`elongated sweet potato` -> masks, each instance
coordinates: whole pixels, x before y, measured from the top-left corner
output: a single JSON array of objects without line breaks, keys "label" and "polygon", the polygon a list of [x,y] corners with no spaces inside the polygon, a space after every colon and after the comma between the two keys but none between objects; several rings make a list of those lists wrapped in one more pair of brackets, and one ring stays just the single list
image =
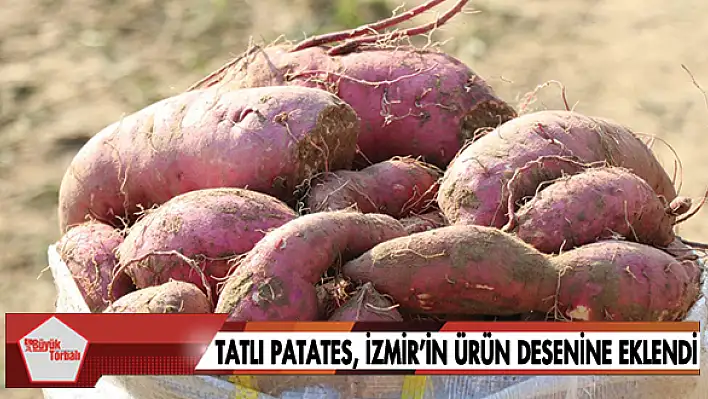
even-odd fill
[{"label": "elongated sweet potato", "polygon": [[311,183],[308,199],[308,208],[313,212],[352,209],[365,213],[382,213],[398,218],[406,216],[410,213],[418,213],[429,208],[435,199],[437,191],[437,182],[442,174],[437,168],[411,158],[396,158],[370,166],[360,171],[338,171],[327,174]]},{"label": "elongated sweet potato", "polygon": [[643,179],[622,168],[613,167],[609,168],[591,168],[584,172],[559,179],[542,190],[532,199],[521,207],[505,230],[515,233],[518,237],[543,252],[556,253],[603,239],[615,237],[623,237],[629,240],[661,247],[667,246],[674,240],[673,225],[676,219],[671,210]]},{"label": "elongated sweet potato", "polygon": [[553,162],[552,156],[569,157],[583,163],[605,162],[609,165],[626,168],[645,180],[654,190],[669,203],[677,196],[671,180],[649,148],[628,129],[611,121],[567,111],[541,111],[519,117],[508,122],[466,147],[449,166],[441,183],[438,195],[438,204],[451,223],[472,224],[501,227],[508,221],[506,204],[509,196],[506,184],[518,169],[527,167],[545,156],[545,162],[539,162],[533,173],[526,173],[516,186],[512,200],[534,195],[541,183],[557,179],[564,173],[572,173],[564,162]]},{"label": "elongated sweet potato", "polygon": [[190,283],[179,281],[170,281],[160,285],[141,289],[126,295],[112,303],[109,307],[104,310],[104,313],[188,313],[192,314],[199,313],[210,313],[212,308],[211,304],[204,293],[196,286]]},{"label": "elongated sweet potato", "polygon": [[605,320],[624,321],[677,321],[683,318],[700,293],[700,267],[692,260],[677,260],[666,252],[643,244],[612,240],[608,240],[586,245],[554,257],[551,262],[559,272],[561,276],[555,309],[562,317],[573,320],[601,321]]},{"label": "elongated sweet potato", "polygon": [[395,156],[414,156],[444,168],[467,140],[471,139],[479,129],[494,127],[516,116],[515,111],[495,94],[490,86],[478,75],[457,59],[440,52],[419,50],[398,46],[395,50],[367,48],[341,55],[329,56],[327,46],[312,47],[294,51],[288,46],[274,46],[265,48],[251,48],[239,61],[227,66],[215,75],[195,87],[200,88],[215,85],[236,88],[282,85],[317,87],[334,93],[354,108],[362,122],[358,143],[361,154],[358,164],[363,165],[380,162]]},{"label": "elongated sweet potato", "polygon": [[204,188],[239,187],[272,195],[287,202],[292,199],[295,188],[308,178],[324,171],[349,168],[355,154],[359,120],[352,108],[330,93],[315,89],[300,87],[266,87],[231,91],[216,88],[208,90],[188,92],[153,104],[105,128],[90,140],[77,154],[65,175],[60,188],[59,215],[61,229],[82,222],[88,214],[109,224],[116,222],[118,217],[131,219],[136,211],[162,203],[179,194]]},{"label": "elongated sweet potato", "polygon": [[119,272],[115,282],[112,286],[112,296],[108,293],[109,286],[113,280],[118,261],[115,252],[117,248],[123,241],[123,237],[119,231],[110,226],[93,221],[79,225],[62,236],[56,245],[57,250],[71,273],[83,297],[91,312],[101,312],[108,306],[112,298],[119,298],[135,289],[129,277],[125,273]]},{"label": "elongated sweet potato", "polygon": [[459,225],[440,228],[387,241],[376,246],[359,257],[345,264],[343,268],[344,275],[357,282],[372,282],[379,292],[390,295],[400,306],[402,312],[434,314],[497,315],[510,315],[544,308],[546,300],[552,299],[556,287],[557,273],[548,261],[548,257],[511,235],[489,227],[470,225]]},{"label": "elongated sweet potato", "polygon": [[326,270],[340,258],[347,259],[357,256],[381,242],[407,234],[402,225],[396,220],[386,215],[337,211],[311,214],[300,217],[267,234],[246,256],[228,279],[219,295],[219,300],[216,309],[216,313],[229,313],[228,319],[235,321],[311,321],[317,319],[318,311],[317,298],[314,285]]},{"label": "elongated sweet potato", "polygon": [[408,217],[400,219],[399,220],[403,225],[408,233],[412,234],[426,231],[446,226],[448,225],[447,221],[444,216],[440,211],[433,211],[417,215],[412,215]]},{"label": "elongated sweet potato", "polygon": [[402,317],[395,307],[392,301],[376,291],[371,283],[366,283],[359,288],[355,294],[333,313],[328,321],[348,321],[352,322],[361,321],[371,322],[378,321],[403,321]]},{"label": "elongated sweet potato", "polygon": [[233,264],[234,258],[249,251],[270,230],[278,227],[296,218],[296,213],[280,201],[265,194],[237,188],[221,188],[192,191],[173,198],[148,214],[133,226],[118,252],[120,263],[139,289],[162,284],[172,279],[189,282],[204,290],[214,288],[219,278],[223,278]]}]

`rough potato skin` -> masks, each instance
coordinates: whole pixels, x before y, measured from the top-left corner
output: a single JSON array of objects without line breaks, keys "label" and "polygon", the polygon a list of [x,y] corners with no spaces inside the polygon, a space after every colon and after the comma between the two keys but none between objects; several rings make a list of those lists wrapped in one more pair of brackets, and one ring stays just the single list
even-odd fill
[{"label": "rough potato skin", "polygon": [[[138,221],[130,230],[118,252],[120,263],[139,288],[158,285],[174,280],[190,282],[202,289],[206,289],[202,279],[204,276],[210,288],[214,289],[218,279],[224,277],[232,266],[234,258],[247,252],[268,232],[296,218],[297,214],[282,202],[265,194],[238,188],[222,188],[192,191],[173,198]],[[203,276],[192,267],[196,266],[203,272]],[[192,259],[195,263],[191,266],[185,259]]]},{"label": "rough potato skin", "polygon": [[[524,115],[507,122],[462,150],[447,169],[438,193],[438,204],[450,222],[456,224],[476,224],[501,228],[508,221],[506,204],[509,194],[505,186],[516,170],[543,157],[555,156],[572,157],[583,163],[605,162],[609,165],[626,168],[645,180],[654,190],[668,202],[677,196],[671,180],[649,148],[628,129],[611,121],[567,111],[541,111]],[[557,179],[564,173],[571,173],[564,163],[547,162],[534,173],[527,173],[514,192],[514,198],[533,196],[541,183]]]},{"label": "rough potato skin", "polygon": [[609,168],[592,168],[579,174],[561,178],[540,191],[535,197],[521,207],[515,216],[516,222],[509,226],[514,226],[510,231],[539,250],[546,253],[557,253],[599,240],[620,236],[629,240],[660,247],[668,246],[674,239],[673,226],[676,219],[668,207],[645,181],[627,170],[615,167]]},{"label": "rough potato skin", "polygon": [[171,281],[160,285],[140,289],[124,296],[111,304],[108,308],[104,310],[104,313],[183,313],[188,314],[211,313],[212,306],[204,293],[197,287],[190,283],[179,281]]},{"label": "rough potato skin", "polygon": [[342,305],[343,301],[348,297],[350,282],[340,276],[336,276],[324,280],[315,285],[318,304],[318,320],[328,320],[335,310]]},{"label": "rough potato skin", "polygon": [[269,233],[252,249],[228,279],[219,295],[219,299],[216,309],[216,313],[229,313],[228,319],[234,321],[315,321],[318,315],[318,302],[314,285],[328,268],[341,258],[348,259],[359,255],[381,242],[405,235],[405,230],[399,222],[388,215],[336,211],[318,213],[302,216]]},{"label": "rough potato skin", "polygon": [[408,233],[412,234],[426,231],[442,227],[449,225],[443,214],[439,211],[433,211],[417,215],[412,215],[405,218],[399,219]]},{"label": "rough potato skin", "polygon": [[327,174],[311,183],[307,205],[311,212],[354,209],[364,213],[380,213],[399,218],[428,209],[435,200],[437,189],[437,182],[442,174],[437,168],[411,158],[396,158],[375,164],[359,171],[338,171]]},{"label": "rough potato skin", "polygon": [[269,194],[287,202],[293,200],[296,187],[305,180],[323,171],[349,168],[355,155],[359,121],[352,108],[330,93],[306,87],[266,87],[231,91],[217,88],[184,93],[158,102],[124,118],[102,130],[85,145],[74,158],[61,183],[59,201],[60,228],[64,231],[70,226],[84,221],[87,215],[110,224],[119,223],[117,217],[133,219],[137,211],[161,204],[180,194],[204,188],[239,187]]},{"label": "rough potato skin", "polygon": [[103,311],[109,304],[112,298],[119,298],[127,294],[135,289],[130,279],[126,274],[121,272],[112,287],[113,295],[109,295],[109,286],[113,280],[114,275],[118,262],[115,252],[117,248],[123,241],[123,237],[119,231],[108,225],[94,221],[90,221],[77,226],[62,236],[55,246],[59,254],[66,264],[91,312],[96,313]]},{"label": "rough potato skin", "polygon": [[442,167],[446,166],[466,141],[473,138],[480,129],[494,127],[516,116],[516,111],[493,93],[491,86],[459,60],[440,52],[400,47],[394,50],[378,49],[367,49],[332,57],[326,54],[327,47],[315,47],[293,52],[286,46],[274,46],[265,48],[252,48],[242,59],[196,87],[200,88],[216,85],[238,88],[283,85],[318,87],[334,93],[353,107],[362,120],[362,128],[358,143],[361,154],[356,164],[363,165],[380,162],[395,156],[421,156],[424,161]]},{"label": "rough potato skin", "polygon": [[368,322],[403,321],[403,318],[394,306],[393,302],[376,291],[371,283],[365,283],[355,294],[333,313],[328,321],[333,321],[356,322],[361,321]]},{"label": "rough potato skin", "polygon": [[400,305],[401,311],[407,313],[483,315],[508,315],[545,308],[545,301],[552,297],[555,291],[557,274],[548,261],[548,257],[511,235],[489,227],[470,225],[444,227],[387,241],[376,246],[359,257],[345,264],[343,268],[344,275],[356,282],[372,282],[379,292],[389,295]]},{"label": "rough potato skin", "polygon": [[678,260],[662,250],[642,244],[615,240],[607,240],[583,246],[554,257],[551,261],[561,275],[556,306],[555,310],[564,318],[579,321],[677,321],[682,319],[697,299],[700,292],[700,280],[701,270],[693,260]]}]

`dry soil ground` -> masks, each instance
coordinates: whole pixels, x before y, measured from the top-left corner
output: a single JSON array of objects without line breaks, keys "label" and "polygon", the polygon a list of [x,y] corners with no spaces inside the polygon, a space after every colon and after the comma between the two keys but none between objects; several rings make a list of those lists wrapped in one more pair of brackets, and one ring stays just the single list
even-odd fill
[{"label": "dry soil ground", "polygon": [[[1,0],[0,5],[0,309],[4,311],[51,311],[55,294],[50,275],[37,276],[46,265],[46,246],[57,239],[56,202],[59,183],[65,168],[81,145],[103,126],[158,99],[178,92],[244,48],[250,34],[270,40],[282,33],[294,38],[332,26],[354,24],[388,11],[378,3],[349,0],[121,0]],[[703,96],[681,65],[685,64],[699,82],[708,87],[708,23],[708,3],[701,0],[524,0],[480,0],[471,2],[482,14],[459,16],[436,37],[454,39],[445,46],[489,80],[501,96],[515,103],[539,84],[553,79],[566,85],[570,102],[581,112],[608,117],[667,141],[676,151],[683,165],[681,193],[698,198],[708,187],[708,163],[704,162],[708,147],[705,137],[708,123],[708,108]],[[693,240],[708,241],[708,208],[680,227],[680,234]],[[542,89],[539,99],[532,107],[561,107],[557,88]],[[674,168],[673,156],[659,140],[654,144],[667,168]],[[0,396],[16,398],[37,398],[39,391],[3,391]]]}]

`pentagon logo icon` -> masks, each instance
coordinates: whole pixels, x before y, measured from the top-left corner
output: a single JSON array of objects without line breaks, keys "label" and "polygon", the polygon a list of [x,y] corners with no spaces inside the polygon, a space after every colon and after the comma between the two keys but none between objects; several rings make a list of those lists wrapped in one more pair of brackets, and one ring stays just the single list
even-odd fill
[{"label": "pentagon logo icon", "polygon": [[51,317],[21,339],[18,343],[28,371],[31,382],[75,382],[82,364],[88,343],[86,339],[55,317]]}]

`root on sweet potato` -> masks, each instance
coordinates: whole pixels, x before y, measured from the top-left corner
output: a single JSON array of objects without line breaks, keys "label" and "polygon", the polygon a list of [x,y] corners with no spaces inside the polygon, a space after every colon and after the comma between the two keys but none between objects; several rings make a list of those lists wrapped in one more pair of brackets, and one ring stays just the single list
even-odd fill
[{"label": "root on sweet potato", "polygon": [[362,321],[367,322],[404,321],[400,314],[396,309],[397,306],[389,299],[377,292],[371,283],[365,283],[352,295],[350,299],[337,309],[329,319],[329,321],[346,321],[355,322]]}]

